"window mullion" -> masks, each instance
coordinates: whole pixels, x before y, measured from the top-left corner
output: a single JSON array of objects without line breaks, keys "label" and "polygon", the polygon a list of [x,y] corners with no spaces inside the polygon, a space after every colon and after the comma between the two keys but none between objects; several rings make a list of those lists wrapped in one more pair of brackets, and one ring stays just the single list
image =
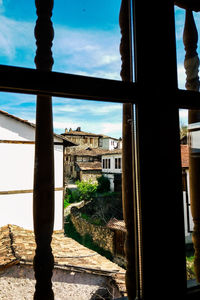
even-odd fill
[{"label": "window mullion", "polygon": [[[37,95],[36,125],[35,157],[34,178],[33,207],[34,225],[34,229],[36,245],[36,250],[34,260],[34,268],[36,281],[34,298],[35,300],[44,299],[53,300],[54,296],[51,279],[54,265],[54,258],[52,253],[51,244],[54,222],[54,157],[53,134],[52,103],[51,96]],[[51,49],[53,37],[53,28],[51,20],[53,5],[53,0],[35,0],[38,18],[36,24],[35,33],[37,48],[35,60],[37,69],[42,70],[50,71],[53,65],[53,61]]]},{"label": "window mullion", "polygon": [[[142,217],[141,221],[142,271],[143,286],[142,293],[145,298],[170,299],[173,293],[173,298],[184,298],[186,294],[185,245],[184,234],[183,202],[182,197],[179,128],[179,117],[176,97],[177,93],[177,77],[174,20],[174,6],[173,1],[164,1],[160,2],[152,1],[145,2],[136,0],[133,3],[135,48],[135,72],[136,84],[140,87],[139,98],[136,107],[136,128],[138,157],[138,186]],[[176,276],[170,276],[171,270],[171,262],[175,259],[177,266],[173,265]],[[175,258],[172,248],[176,249]]]}]

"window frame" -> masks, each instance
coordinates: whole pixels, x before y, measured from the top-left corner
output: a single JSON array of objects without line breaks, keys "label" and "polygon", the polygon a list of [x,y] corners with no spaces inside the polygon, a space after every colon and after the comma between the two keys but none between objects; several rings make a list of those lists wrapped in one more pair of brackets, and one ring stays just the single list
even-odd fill
[{"label": "window frame", "polygon": [[[155,209],[157,204],[160,212],[161,207],[158,203],[158,193],[154,188],[154,201],[148,204],[146,186],[151,187],[152,181],[148,184],[146,179],[149,175],[149,154],[145,147],[149,139],[146,132],[149,110],[156,121],[160,120],[154,111],[158,107],[157,102],[162,95],[162,105],[167,108],[168,113],[172,110],[171,122],[176,130],[178,126],[177,110],[181,108],[194,109],[200,109],[200,93],[177,89],[176,75],[175,44],[173,1],[164,1],[159,7],[152,1],[146,4],[145,11],[141,0],[132,1],[133,13],[135,60],[135,72],[136,82],[129,82],[95,78],[49,71],[45,71],[9,66],[0,65],[0,91],[14,93],[21,93],[37,95],[47,95],[67,98],[89,100],[122,103],[130,103],[136,106],[136,127],[138,132],[136,144],[133,149],[137,149],[137,174],[132,170],[137,179],[138,186],[137,197],[140,204],[140,210],[142,233],[140,237],[140,243],[142,258],[142,266],[140,270],[142,274],[142,292],[146,295],[152,295],[152,288],[157,281],[155,295],[159,299],[164,290],[168,296],[176,285],[175,295],[182,297],[187,295],[187,299],[194,299],[199,292],[187,291],[185,278],[183,274],[185,270],[184,261],[184,246],[182,233],[183,219],[181,213],[175,216],[182,208],[181,197],[181,174],[179,145],[177,141],[178,135],[171,138],[172,151],[168,154],[164,151],[163,157],[172,158],[175,165],[174,170],[178,170],[178,178],[171,190],[173,192],[178,189],[177,200],[173,204],[173,211],[170,222],[178,224],[171,237],[177,248],[178,254],[175,268],[178,279],[173,282],[165,274],[169,269],[167,255],[170,248],[165,240],[168,231],[165,222],[171,210],[171,206],[165,202],[162,215]],[[158,222],[163,234],[159,238],[160,253],[154,267],[159,269],[162,261],[162,276],[156,276],[156,271],[152,269],[151,273],[147,268],[148,262],[152,260],[152,251],[147,251],[149,242],[150,224],[156,228]],[[166,39],[155,37],[155,21],[162,26],[163,34]],[[158,75],[160,71],[163,76],[163,81],[167,83],[168,91],[166,97],[164,88]],[[158,141],[156,145],[160,152],[162,143],[162,136],[158,132]],[[156,170],[160,170],[157,162],[152,174],[159,181],[160,174],[156,174]],[[167,74],[163,74],[159,64],[164,59]],[[155,131],[162,122],[157,123],[153,121],[149,129]],[[151,71],[151,78],[145,78],[147,69]],[[142,27],[144,18],[148,25],[144,31]],[[163,171],[169,175],[170,171],[167,165]],[[155,78],[158,82],[156,88],[152,88]],[[149,53],[146,52],[146,45],[149,45]],[[145,34],[146,40],[139,38]],[[157,238],[153,237],[153,242],[157,242]],[[142,138],[146,142],[142,146]],[[169,126],[172,133],[173,126]],[[150,99],[151,105],[146,102]],[[163,113],[166,121],[166,112]],[[165,182],[166,189],[169,184]],[[162,17],[158,14],[162,11]],[[151,154],[155,157],[152,149]],[[130,278],[134,275],[129,273]],[[156,277],[151,276],[152,272]],[[153,221],[157,217],[157,222]],[[149,212],[152,214],[150,219]],[[166,132],[166,126],[163,131]],[[173,154],[177,151],[177,155]],[[171,283],[171,291],[169,288]]]}]

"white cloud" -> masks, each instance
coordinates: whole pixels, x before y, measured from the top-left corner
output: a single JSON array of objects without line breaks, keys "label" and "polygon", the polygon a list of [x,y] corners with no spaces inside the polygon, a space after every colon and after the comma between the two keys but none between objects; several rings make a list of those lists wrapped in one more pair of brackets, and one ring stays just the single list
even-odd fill
[{"label": "white cloud", "polygon": [[60,70],[69,73],[73,73],[83,75],[116,79],[120,79],[120,74],[121,62],[119,50],[120,36],[119,31],[111,32],[74,29],[58,26],[55,25],[55,37],[53,49],[55,60],[54,70]]},{"label": "white cloud", "polygon": [[[33,35],[34,26],[35,25],[30,22],[23,22],[10,19],[2,15],[0,15],[0,56],[4,56],[8,59],[14,61],[11,63],[15,64],[14,62],[15,58],[17,61],[17,50],[20,50],[26,52],[23,57],[25,60],[25,56],[29,56],[31,52],[32,54],[32,62],[34,59],[34,49],[35,51],[34,42],[34,33]],[[23,64],[23,60],[22,58],[21,64]]]},{"label": "white cloud", "polygon": [[183,64],[179,64],[177,68],[178,76],[178,87],[181,89],[185,89],[186,78],[185,69]]},{"label": "white cloud", "polygon": [[[104,116],[109,114],[120,113],[122,110],[122,104],[117,104],[111,103],[111,104],[103,102],[99,103],[91,101],[90,102],[82,100],[76,100],[79,101],[72,104],[65,104],[61,105],[61,101],[60,104],[54,106],[54,113],[56,114],[63,113],[67,113],[72,112],[70,113],[75,113],[80,116],[80,115],[89,116],[87,117],[94,116]],[[56,103],[56,100],[53,102]]]}]

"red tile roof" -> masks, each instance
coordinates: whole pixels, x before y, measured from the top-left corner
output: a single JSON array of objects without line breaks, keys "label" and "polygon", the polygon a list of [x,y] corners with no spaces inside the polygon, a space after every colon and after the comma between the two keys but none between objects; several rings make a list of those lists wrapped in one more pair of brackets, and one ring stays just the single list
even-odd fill
[{"label": "red tile roof", "polygon": [[[104,276],[108,276],[113,280],[114,280],[119,289],[119,290],[122,295],[126,294],[125,277],[125,270],[96,252],[85,247],[69,237],[64,236],[64,232],[62,230],[58,231],[54,231],[51,244],[55,261],[55,267],[76,272],[86,272]],[[33,231],[22,228],[18,226],[9,224],[0,228],[0,272],[11,266],[17,264],[25,264],[32,265],[36,247],[34,234]]]},{"label": "red tile roof", "polygon": [[92,171],[97,170],[102,171],[102,167],[101,162],[79,162],[75,163],[77,164],[80,169],[80,170],[85,171],[90,171],[94,170]]},{"label": "red tile roof", "polygon": [[188,145],[181,145],[181,162],[182,168],[189,168],[189,149]]}]

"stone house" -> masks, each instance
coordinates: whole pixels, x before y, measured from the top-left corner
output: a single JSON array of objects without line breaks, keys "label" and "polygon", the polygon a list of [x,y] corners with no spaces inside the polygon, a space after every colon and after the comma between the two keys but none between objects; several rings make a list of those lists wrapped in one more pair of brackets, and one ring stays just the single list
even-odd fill
[{"label": "stone house", "polygon": [[81,127],[77,127],[77,129],[76,130],[72,130],[70,127],[69,131],[66,127],[65,132],[65,133],[61,134],[69,140],[78,145],[87,146],[91,146],[89,147],[95,148],[99,147],[99,140],[102,136],[103,135],[98,135],[93,133],[85,132],[81,130]]},{"label": "stone house", "polygon": [[[34,162],[35,140],[35,125],[27,121],[10,114],[4,111],[0,111],[0,179],[0,226],[3,226],[7,224],[14,224],[29,229],[33,229],[33,219],[32,215],[33,197],[33,184]],[[54,152],[55,186],[55,223],[54,227],[57,231],[63,228],[63,173],[64,147],[75,145],[64,137],[54,133]]]},{"label": "stone house", "polygon": [[66,148],[65,151],[65,177],[70,178],[82,180],[88,181],[86,180],[91,179],[92,181],[96,181],[96,178],[102,174],[101,157],[102,154],[105,153],[105,150],[98,148],[91,148],[87,146],[79,145],[80,146],[75,146]]}]

